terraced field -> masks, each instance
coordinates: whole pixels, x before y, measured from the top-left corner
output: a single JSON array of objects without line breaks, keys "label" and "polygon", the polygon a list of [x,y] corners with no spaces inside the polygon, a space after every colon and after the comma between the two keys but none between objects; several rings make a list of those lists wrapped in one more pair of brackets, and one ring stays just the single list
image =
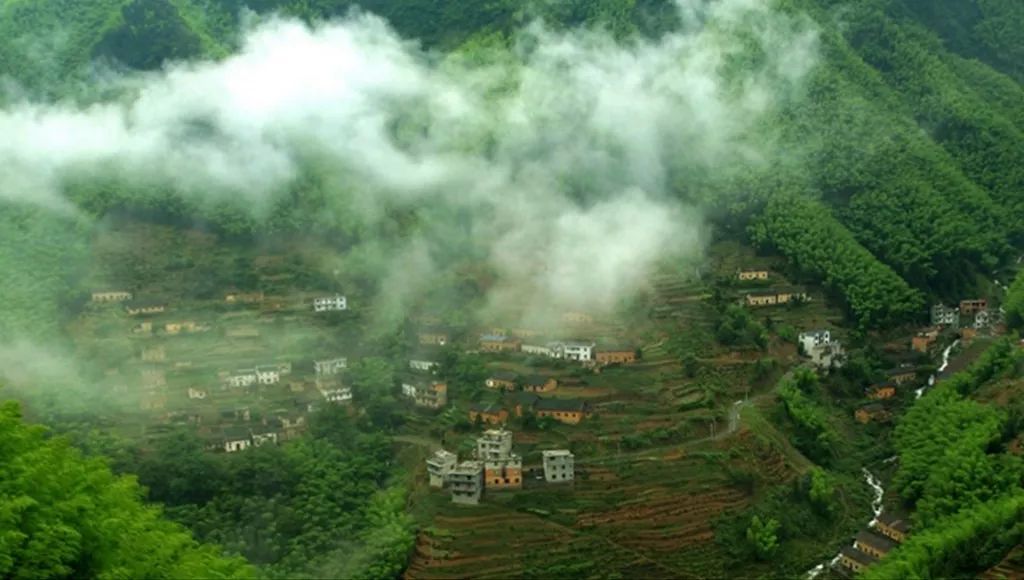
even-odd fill
[{"label": "terraced field", "polygon": [[571,574],[585,575],[617,573],[630,577],[667,578],[693,578],[725,575],[727,559],[715,543],[714,524],[719,515],[748,506],[753,496],[732,484],[724,475],[726,466],[754,468],[772,484],[790,480],[797,472],[772,446],[749,431],[741,431],[733,438],[701,445],[694,451],[638,453],[607,465],[585,462],[578,465],[579,477],[574,487],[533,486],[516,493],[490,494],[479,507],[451,506],[445,492],[433,492],[416,500],[431,516],[432,525],[421,532],[413,560],[405,576],[409,578],[507,577],[513,575],[544,577]]}]

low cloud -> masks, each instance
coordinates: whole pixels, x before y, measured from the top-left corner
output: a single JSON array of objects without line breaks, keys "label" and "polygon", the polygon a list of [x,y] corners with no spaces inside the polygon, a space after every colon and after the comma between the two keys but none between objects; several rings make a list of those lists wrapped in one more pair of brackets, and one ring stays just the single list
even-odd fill
[{"label": "low cloud", "polygon": [[[428,53],[396,35],[382,20],[366,14],[312,26],[278,17],[253,26],[238,53],[221,61],[173,64],[161,73],[126,77],[120,98],[87,106],[21,101],[0,111],[0,199],[67,209],[63,188],[67,178],[107,171],[130,183],[162,183],[193,199],[232,200],[263,211],[306,170],[311,157],[338,188],[329,194],[348,199],[346,221],[362,221],[370,232],[392,207],[423,213],[420,230],[386,257],[385,286],[402,286],[403,273],[424,276],[450,265],[436,257],[457,238],[468,254],[487,256],[498,280],[489,288],[491,303],[515,299],[527,314],[541,304],[556,308],[608,309],[639,288],[659,259],[699,255],[703,239],[700,210],[681,201],[675,191],[690,171],[706,175],[723,168],[763,163],[769,155],[752,133],[780,101],[797,91],[816,62],[817,37],[807,18],[782,14],[755,0],[722,0],[715,2],[680,1],[683,29],[656,39],[620,43],[600,31],[554,32],[537,23],[517,35],[510,50],[483,47],[445,56]],[[404,286],[381,300],[399,309],[414,299]]]}]

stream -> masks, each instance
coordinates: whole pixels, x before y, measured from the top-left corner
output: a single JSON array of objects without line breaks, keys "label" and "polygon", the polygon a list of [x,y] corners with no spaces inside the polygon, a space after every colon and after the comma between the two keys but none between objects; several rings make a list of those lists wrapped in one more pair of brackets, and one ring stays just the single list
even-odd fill
[{"label": "stream", "polygon": [[[872,489],[874,493],[874,498],[871,505],[873,517],[867,525],[870,529],[876,526],[878,518],[883,510],[883,503],[884,489],[879,479],[866,468],[861,468],[866,482]],[[915,390],[915,399],[919,399],[929,387],[933,387],[939,374],[945,371],[948,366],[951,353],[960,341],[958,339],[944,349],[942,355],[942,362],[935,373],[929,377],[927,385]],[[840,555],[838,554],[827,562],[819,564],[806,573],[806,578],[810,580],[815,578],[825,570],[826,566],[830,567],[835,565],[840,560]],[[897,460],[896,455],[884,461],[888,463]]]}]

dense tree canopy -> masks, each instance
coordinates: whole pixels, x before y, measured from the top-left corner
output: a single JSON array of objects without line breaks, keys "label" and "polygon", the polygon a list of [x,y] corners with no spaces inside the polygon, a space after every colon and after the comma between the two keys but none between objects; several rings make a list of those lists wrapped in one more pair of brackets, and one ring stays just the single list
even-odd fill
[{"label": "dense tree canopy", "polygon": [[223,556],[215,547],[199,545],[185,529],[162,518],[159,510],[142,504],[143,491],[132,478],[114,476],[102,460],[84,458],[63,439],[48,437],[44,429],[23,424],[17,403],[0,403],[0,557],[0,576],[18,578],[180,578],[185,577],[230,578],[252,577],[255,573],[242,559]]}]

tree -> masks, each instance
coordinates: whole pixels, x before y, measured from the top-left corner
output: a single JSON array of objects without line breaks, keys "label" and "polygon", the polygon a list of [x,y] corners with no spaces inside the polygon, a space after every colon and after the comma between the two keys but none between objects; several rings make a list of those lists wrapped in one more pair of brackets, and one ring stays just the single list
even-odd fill
[{"label": "tree", "polygon": [[818,509],[825,513],[831,513],[834,505],[834,497],[835,489],[833,483],[824,469],[816,466],[810,470],[808,478],[808,496],[813,505]]},{"label": "tree", "polygon": [[63,438],[48,438],[43,428],[23,425],[17,403],[5,402],[0,407],[0,499],[0,577],[137,578],[197,577],[242,578],[255,576],[252,568],[241,559],[223,557],[217,548],[198,544],[185,529],[161,518],[160,510],[141,503],[143,491],[132,478],[115,476],[101,460],[84,458]]},{"label": "tree", "polygon": [[778,540],[777,533],[780,526],[777,521],[771,518],[767,518],[763,519],[756,514],[752,519],[750,524],[746,532],[746,538],[758,558],[762,560],[766,560],[772,556],[778,549]]}]

